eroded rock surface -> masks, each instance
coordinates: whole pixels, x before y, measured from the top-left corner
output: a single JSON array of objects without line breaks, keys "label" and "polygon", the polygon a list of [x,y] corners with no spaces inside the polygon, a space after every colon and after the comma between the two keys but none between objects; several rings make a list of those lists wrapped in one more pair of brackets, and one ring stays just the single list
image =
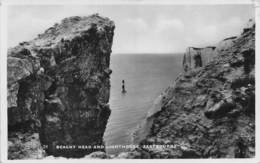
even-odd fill
[{"label": "eroded rock surface", "polygon": [[[60,24],[56,24],[34,39],[28,42],[24,42],[8,51],[8,137],[9,143],[8,158],[15,159],[36,158],[27,151],[26,151],[23,138],[26,134],[26,142],[32,141],[32,146],[25,146],[30,150],[39,150],[37,159],[49,155],[68,157],[82,157],[91,152],[96,151],[93,149],[81,149],[65,150],[57,149],[55,145],[103,145],[103,136],[108,118],[110,114],[110,110],[108,105],[110,88],[110,75],[112,71],[109,69],[111,49],[115,25],[112,21],[107,18],[103,18],[96,14],[86,17],[72,17],[63,19]],[[39,137],[30,139],[36,133]],[[22,150],[17,146],[21,146]]]},{"label": "eroded rock surface", "polygon": [[[216,47],[215,55],[208,63],[204,64],[200,67],[192,68],[180,75],[170,87],[162,94],[161,103],[161,108],[156,111],[153,115],[150,115],[148,120],[151,127],[148,131],[147,135],[140,143],[141,147],[127,153],[123,153],[118,156],[125,158],[251,158],[255,156],[255,25],[253,24],[245,29],[238,37],[232,39],[232,43],[221,47]],[[174,145],[174,148],[145,148],[141,145]]]}]

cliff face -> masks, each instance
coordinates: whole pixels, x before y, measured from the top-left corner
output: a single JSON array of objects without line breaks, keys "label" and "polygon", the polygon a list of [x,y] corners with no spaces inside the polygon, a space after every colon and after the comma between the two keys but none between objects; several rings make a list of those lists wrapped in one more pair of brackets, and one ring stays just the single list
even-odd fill
[{"label": "cliff face", "polygon": [[[146,126],[150,127],[145,137],[140,143],[141,147],[127,153],[122,153],[117,157],[126,158],[249,158],[254,157],[255,153],[255,25],[253,23],[250,27],[246,28],[241,35],[236,38],[232,39],[232,44],[226,44],[227,46],[218,47],[215,56],[206,64],[202,63],[202,67],[193,68],[179,76],[175,81],[161,96],[161,107],[156,109],[154,113],[148,117]],[[172,145],[170,148],[146,148],[141,146],[144,145]]]},{"label": "cliff face", "polygon": [[114,23],[107,18],[104,18],[97,15],[93,15],[88,17],[72,17],[64,19],[60,24],[56,24],[32,41],[24,42],[8,51],[8,144],[8,155],[9,159],[32,158],[42,158],[45,154],[45,150],[48,155],[71,157],[81,157],[93,151],[93,149],[75,149],[69,150],[63,149],[57,149],[55,145],[103,145],[103,135],[110,112],[108,104],[109,99],[110,81],[109,77],[112,71],[109,69],[111,48],[113,39]]}]

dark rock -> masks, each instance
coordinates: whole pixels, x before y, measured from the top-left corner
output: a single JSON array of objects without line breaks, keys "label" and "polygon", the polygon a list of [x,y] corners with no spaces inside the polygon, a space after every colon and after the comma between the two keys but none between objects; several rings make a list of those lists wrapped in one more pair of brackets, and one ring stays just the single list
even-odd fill
[{"label": "dark rock", "polygon": [[[41,34],[35,39],[12,48],[8,52],[8,130],[9,139],[12,139],[12,135],[20,130],[24,133],[29,133],[33,132],[39,134],[38,147],[44,147],[48,155],[68,157],[83,157],[87,154],[100,149],[90,149],[82,150],[78,149],[66,150],[56,148],[56,145],[103,145],[103,136],[108,118],[110,114],[110,108],[105,104],[109,102],[110,83],[109,76],[112,72],[109,68],[111,48],[115,26],[113,22],[98,15],[94,15],[87,17],[72,17],[63,19],[60,24],[56,24]],[[10,149],[8,155],[14,159],[19,157]],[[36,158],[28,154],[23,158]]]},{"label": "dark rock", "polygon": [[17,132],[15,136],[9,137],[8,142],[8,153],[13,153],[10,155],[8,155],[8,159],[43,159],[46,155],[44,150],[43,149],[39,139],[39,134],[35,133],[23,133]]},{"label": "dark rock", "polygon": [[236,105],[232,99],[231,98],[229,99],[221,100],[221,101],[215,104],[207,110],[205,112],[205,116],[210,119],[217,118],[221,118],[227,114],[229,112],[236,107]]},{"label": "dark rock", "polygon": [[245,49],[241,51],[242,54],[244,58],[244,69],[245,73],[250,73],[251,69],[254,68],[255,62],[255,50],[251,48],[247,49]]}]

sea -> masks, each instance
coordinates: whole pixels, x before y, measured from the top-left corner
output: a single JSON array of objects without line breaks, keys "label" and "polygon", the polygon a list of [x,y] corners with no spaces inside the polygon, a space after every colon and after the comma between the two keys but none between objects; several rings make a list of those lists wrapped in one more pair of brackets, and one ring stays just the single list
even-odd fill
[{"label": "sea", "polygon": [[[111,84],[109,106],[110,104],[111,114],[108,121],[104,135],[105,146],[110,147],[105,149],[108,154],[117,154],[128,150],[130,149],[118,148],[111,148],[111,146],[133,144],[133,133],[139,124],[144,121],[150,108],[152,107],[154,101],[167,87],[171,85],[182,70],[182,62],[183,54],[111,54],[110,67],[113,71],[111,75]],[[126,92],[122,94],[122,80],[125,80],[125,88]]]}]

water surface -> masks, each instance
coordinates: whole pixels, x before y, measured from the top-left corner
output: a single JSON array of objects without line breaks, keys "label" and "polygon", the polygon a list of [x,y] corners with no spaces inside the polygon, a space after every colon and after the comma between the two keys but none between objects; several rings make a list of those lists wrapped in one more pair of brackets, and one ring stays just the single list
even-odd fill
[{"label": "water surface", "polygon": [[[112,112],[109,118],[106,130],[104,135],[104,139],[106,146],[111,145],[124,145],[131,144],[131,136],[133,131],[145,118],[154,101],[175,79],[182,69],[182,55],[171,54],[117,54],[115,55],[111,55],[111,64],[110,66],[113,72],[111,75],[111,88],[109,104]],[[105,149],[110,154],[115,154],[126,150],[122,149]],[[121,91],[122,87],[122,80],[125,80],[125,86],[127,93],[123,94]]]}]

